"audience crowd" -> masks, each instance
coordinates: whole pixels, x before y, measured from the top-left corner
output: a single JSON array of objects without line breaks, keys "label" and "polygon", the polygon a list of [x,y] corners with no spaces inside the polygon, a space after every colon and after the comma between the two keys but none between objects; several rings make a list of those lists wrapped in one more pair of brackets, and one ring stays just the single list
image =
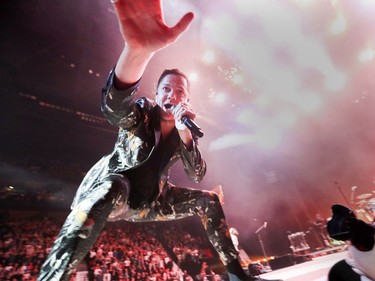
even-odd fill
[{"label": "audience crowd", "polygon": [[[72,279],[77,281],[92,280],[98,281],[179,280],[205,280],[210,281],[221,277],[211,270],[212,264],[216,272],[224,272],[224,268],[198,223],[197,228],[191,227],[192,221],[183,221],[140,224],[125,222],[108,223],[97,242],[91,250],[85,261],[80,264]],[[0,199],[0,281],[35,281],[40,268],[48,254],[66,215],[55,215],[68,209],[74,195],[75,189],[64,183],[49,181],[44,175],[49,175],[52,179],[60,173],[69,174],[72,183],[81,177],[83,168],[72,165],[63,170],[53,167],[60,167],[59,163],[54,163],[43,161],[36,163],[28,161],[13,163],[11,159],[1,162]],[[24,215],[14,217],[9,210],[23,210]],[[27,210],[41,213],[32,217]],[[45,184],[49,187],[46,193]],[[20,176],[14,178],[15,173]],[[45,215],[52,214],[51,218]],[[14,187],[9,185],[10,181]]]},{"label": "audience crowd", "polygon": [[[149,281],[190,280],[221,280],[220,276],[207,269],[209,264],[218,260],[204,236],[188,233],[177,223],[171,224],[163,223],[152,223],[140,224],[124,222],[114,222],[107,225],[87,257],[78,267],[71,280],[82,281],[86,280],[105,281]],[[63,222],[61,219],[47,217],[40,215],[27,218],[13,218],[7,213],[3,213],[0,220],[0,280],[9,281],[36,281],[39,269],[51,248],[53,242]]]}]

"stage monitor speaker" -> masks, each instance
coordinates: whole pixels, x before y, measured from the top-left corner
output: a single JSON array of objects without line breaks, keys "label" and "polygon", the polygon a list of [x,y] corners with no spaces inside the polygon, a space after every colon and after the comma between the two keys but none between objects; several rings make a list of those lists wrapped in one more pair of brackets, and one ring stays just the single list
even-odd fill
[{"label": "stage monitor speaker", "polygon": [[281,256],[274,259],[269,260],[270,267],[274,270],[291,266],[295,264],[296,264],[308,261],[309,259],[304,256],[293,255],[291,254],[286,254],[288,255]]}]

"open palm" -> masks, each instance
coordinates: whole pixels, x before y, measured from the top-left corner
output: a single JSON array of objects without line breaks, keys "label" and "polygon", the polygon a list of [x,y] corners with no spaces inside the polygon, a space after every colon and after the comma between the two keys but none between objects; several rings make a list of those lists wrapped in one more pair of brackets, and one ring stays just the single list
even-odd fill
[{"label": "open palm", "polygon": [[121,32],[124,39],[129,46],[129,48],[142,49],[149,52],[154,52],[163,48],[174,42],[182,32],[186,30],[193,19],[194,15],[192,13],[188,13],[183,16],[175,26],[171,27],[167,26],[164,19],[161,0],[118,0],[114,5],[119,23]]}]

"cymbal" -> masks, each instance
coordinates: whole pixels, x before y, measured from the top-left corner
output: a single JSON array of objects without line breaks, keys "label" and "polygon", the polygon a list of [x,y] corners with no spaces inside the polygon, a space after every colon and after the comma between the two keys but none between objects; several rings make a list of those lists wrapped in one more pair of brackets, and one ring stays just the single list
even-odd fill
[{"label": "cymbal", "polygon": [[373,195],[370,193],[365,193],[360,195],[359,195],[355,198],[362,200],[360,199],[365,199],[370,197]]}]

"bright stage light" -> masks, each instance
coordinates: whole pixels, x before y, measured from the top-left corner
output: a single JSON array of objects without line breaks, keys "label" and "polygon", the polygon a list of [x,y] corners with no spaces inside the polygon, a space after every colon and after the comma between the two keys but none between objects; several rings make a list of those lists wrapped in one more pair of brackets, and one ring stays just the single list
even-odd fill
[{"label": "bright stage light", "polygon": [[191,81],[197,81],[198,79],[198,74],[195,72],[191,72],[193,73],[188,74],[188,79]]},{"label": "bright stage light", "polygon": [[254,104],[263,109],[268,107],[272,104],[273,100],[271,96],[265,95],[258,95],[254,101]]},{"label": "bright stage light", "polygon": [[255,136],[254,137],[254,142],[261,148],[266,150],[270,150],[274,148],[280,143],[281,137],[281,130],[275,126],[269,125],[271,126],[266,126],[257,131]]},{"label": "bright stage light", "polygon": [[289,128],[296,124],[297,120],[297,115],[294,113],[290,111],[285,110],[281,112],[280,112],[277,117],[276,122],[280,127],[285,128]]},{"label": "bright stage light", "polygon": [[226,95],[224,92],[219,92],[215,93],[215,94],[213,98],[213,101],[217,104],[221,105],[225,104],[225,103],[228,99],[227,93]]},{"label": "bright stage light", "polygon": [[208,50],[203,54],[202,58],[202,62],[207,63],[205,64],[210,64],[214,62],[216,58],[215,55],[214,51],[212,50]]},{"label": "bright stage light", "polygon": [[[221,47],[230,50],[232,49],[233,43],[237,41],[240,36],[240,26],[239,22],[230,15],[222,14],[217,16],[213,19],[206,19],[203,23],[203,27],[208,31],[207,36],[209,37],[217,44]],[[224,33],[227,36],[223,36]]]},{"label": "bright stage light", "polygon": [[315,1],[313,0],[295,0],[298,4],[304,7],[312,6],[310,5]]},{"label": "bright stage light", "polygon": [[244,124],[248,125],[252,125],[257,123],[257,119],[258,119],[256,114],[250,109],[246,109],[248,110],[244,110],[239,113],[236,118],[238,122]]},{"label": "bright stage light", "polygon": [[368,48],[359,53],[358,58],[359,61],[362,62],[367,62],[373,60],[375,55],[375,52],[373,48]]},{"label": "bright stage light", "polygon": [[249,15],[249,14],[254,12],[255,11],[254,6],[257,4],[253,1],[243,0],[235,0],[234,2],[233,0],[234,6],[235,6],[238,13],[245,15]]},{"label": "bright stage light", "polygon": [[333,7],[336,7],[338,3],[338,0],[332,0],[330,1]]},{"label": "bright stage light", "polygon": [[209,151],[216,151],[229,148],[235,147],[241,145],[249,144],[253,142],[254,141],[254,137],[252,135],[248,134],[226,134],[228,135],[223,135],[223,136],[216,139],[209,144]]},{"label": "bright stage light", "polygon": [[336,72],[332,73],[327,73],[327,75],[325,79],[325,88],[331,91],[335,91],[335,92],[343,90],[345,86],[347,80],[345,74],[339,72]]},{"label": "bright stage light", "polygon": [[309,93],[305,93],[299,98],[298,105],[302,112],[307,113],[312,113],[317,111],[321,109],[323,103],[322,100],[321,96],[313,92],[307,92]]},{"label": "bright stage light", "polygon": [[244,80],[242,74],[237,73],[233,75],[232,79],[231,79],[233,83],[237,85],[242,84],[243,80]]},{"label": "bright stage light", "polygon": [[362,3],[367,7],[375,7],[375,0],[362,0]]},{"label": "bright stage light", "polygon": [[344,16],[340,13],[338,13],[335,20],[331,23],[330,28],[330,32],[333,34],[340,34],[347,30],[347,22]]}]

